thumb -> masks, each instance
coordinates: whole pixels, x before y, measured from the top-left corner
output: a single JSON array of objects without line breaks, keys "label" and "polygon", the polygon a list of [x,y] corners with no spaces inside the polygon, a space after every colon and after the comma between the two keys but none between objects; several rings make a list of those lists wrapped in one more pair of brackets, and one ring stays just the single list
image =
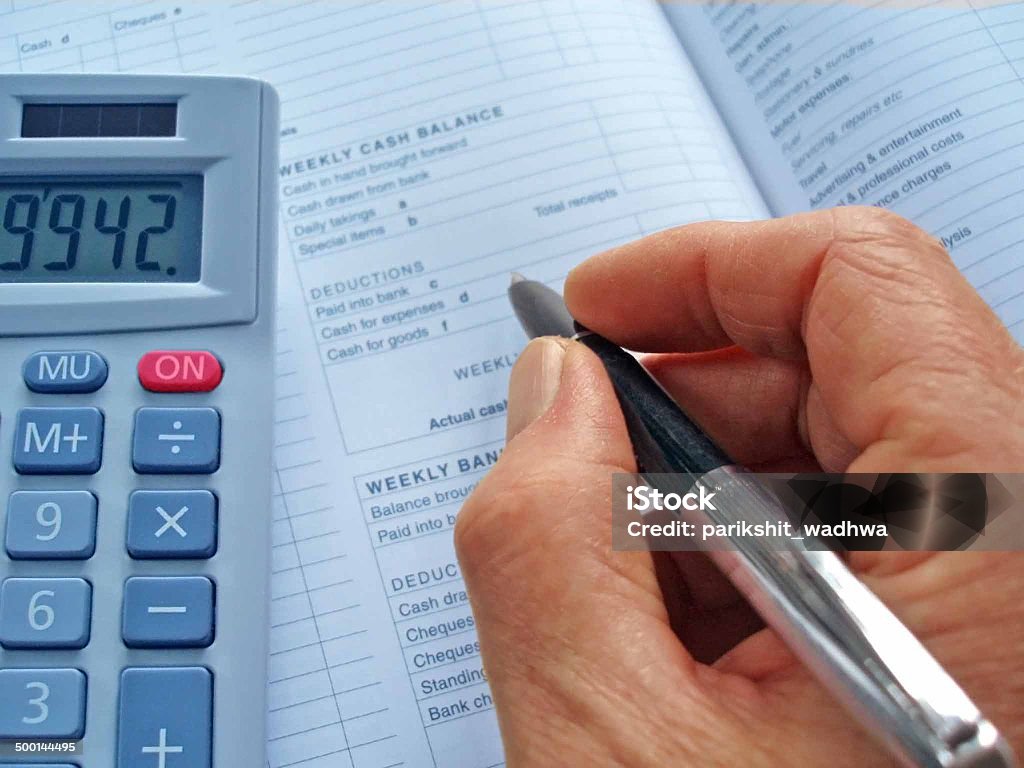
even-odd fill
[{"label": "thumb", "polygon": [[684,707],[696,698],[695,665],[671,631],[652,560],[647,552],[613,552],[611,540],[611,473],[635,471],[632,448],[614,392],[598,358],[576,342],[546,338],[533,341],[516,362],[510,383],[509,442],[501,459],[462,507],[455,532],[456,546],[478,626],[482,654],[505,739],[508,764],[576,764],[605,761],[609,744],[635,744],[645,752],[632,763],[641,764],[659,738],[636,738],[653,699]]}]

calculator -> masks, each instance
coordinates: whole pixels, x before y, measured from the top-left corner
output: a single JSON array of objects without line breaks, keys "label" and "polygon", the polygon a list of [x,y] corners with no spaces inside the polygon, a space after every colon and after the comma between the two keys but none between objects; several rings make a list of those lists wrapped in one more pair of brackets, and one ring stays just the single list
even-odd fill
[{"label": "calculator", "polygon": [[78,768],[257,768],[264,767],[271,517],[278,101],[270,86],[250,78],[106,75],[0,75],[0,481],[0,766]]}]

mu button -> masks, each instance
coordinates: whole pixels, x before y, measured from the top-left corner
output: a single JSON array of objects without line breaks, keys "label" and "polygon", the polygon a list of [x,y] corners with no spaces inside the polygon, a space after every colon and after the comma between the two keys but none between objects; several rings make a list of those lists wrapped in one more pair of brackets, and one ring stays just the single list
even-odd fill
[{"label": "mu button", "polygon": [[221,383],[223,371],[219,361],[213,354],[207,351],[166,351],[159,350],[146,353],[139,361],[137,369],[140,382],[145,389],[154,392],[208,392],[213,390]]}]

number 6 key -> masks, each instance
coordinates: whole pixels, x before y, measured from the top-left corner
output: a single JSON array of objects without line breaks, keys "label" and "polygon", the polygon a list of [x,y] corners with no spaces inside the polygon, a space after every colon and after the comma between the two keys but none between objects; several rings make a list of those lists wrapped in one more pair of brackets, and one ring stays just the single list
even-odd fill
[{"label": "number 6 key", "polygon": [[85,580],[77,578],[43,579],[27,578],[7,578],[0,589],[0,645],[8,649],[81,649],[87,645],[90,637],[91,587]]}]

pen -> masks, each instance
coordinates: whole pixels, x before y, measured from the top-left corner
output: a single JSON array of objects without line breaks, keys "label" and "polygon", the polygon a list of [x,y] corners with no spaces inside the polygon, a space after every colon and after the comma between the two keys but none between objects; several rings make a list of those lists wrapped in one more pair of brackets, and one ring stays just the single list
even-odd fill
[{"label": "pen", "polygon": [[[707,553],[806,666],[871,731],[880,736],[905,765],[920,768],[1012,768],[1018,764],[1009,745],[912,633],[850,572],[838,556],[812,541],[780,538],[770,546],[757,538],[729,537],[731,548]],[[783,523],[789,519],[779,501],[739,467],[664,390],[631,353],[575,323],[559,294],[544,284],[513,274],[508,297],[527,336],[555,335],[574,339],[591,349],[602,362],[616,391],[641,474],[649,485],[657,486],[656,474],[682,476],[685,485],[715,491],[729,488],[728,502],[699,512],[707,522],[723,525],[741,521]]]}]

